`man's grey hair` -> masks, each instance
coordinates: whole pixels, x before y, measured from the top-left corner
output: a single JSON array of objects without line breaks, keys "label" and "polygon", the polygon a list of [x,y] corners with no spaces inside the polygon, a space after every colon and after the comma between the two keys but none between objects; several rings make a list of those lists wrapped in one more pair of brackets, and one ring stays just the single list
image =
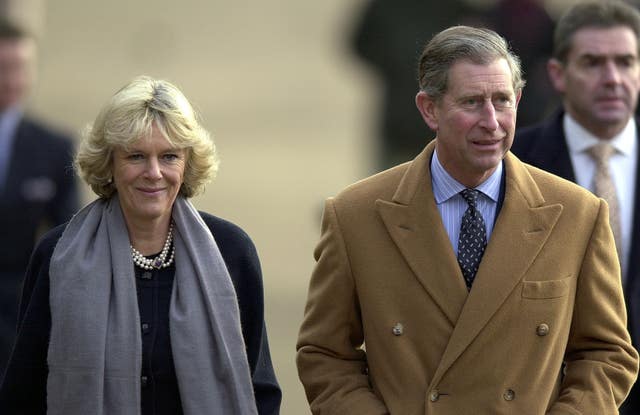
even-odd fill
[{"label": "man's grey hair", "polygon": [[514,92],[517,94],[525,85],[521,68],[520,59],[513,53],[505,39],[492,30],[465,26],[455,26],[444,30],[434,36],[426,45],[420,57],[418,72],[419,88],[433,99],[438,100],[447,92],[448,84],[448,75],[451,68],[457,61],[464,60],[477,64],[489,64],[498,59],[505,59],[511,71]]}]

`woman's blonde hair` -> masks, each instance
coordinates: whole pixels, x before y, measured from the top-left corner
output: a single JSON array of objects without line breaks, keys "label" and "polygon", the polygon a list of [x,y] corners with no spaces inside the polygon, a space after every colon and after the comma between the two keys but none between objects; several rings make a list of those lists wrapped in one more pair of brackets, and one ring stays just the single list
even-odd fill
[{"label": "woman's blonde hair", "polygon": [[154,125],[172,146],[186,150],[187,156],[183,183],[179,193],[187,198],[202,193],[206,184],[215,177],[218,167],[218,161],[214,142],[207,131],[200,125],[191,104],[177,87],[167,81],[141,76],[133,80],[117,92],[102,109],[92,125],[88,126],[84,134],[75,159],[75,166],[79,174],[99,197],[110,198],[116,190],[113,181],[112,162],[113,150],[118,147],[126,148],[141,138],[150,137]]}]

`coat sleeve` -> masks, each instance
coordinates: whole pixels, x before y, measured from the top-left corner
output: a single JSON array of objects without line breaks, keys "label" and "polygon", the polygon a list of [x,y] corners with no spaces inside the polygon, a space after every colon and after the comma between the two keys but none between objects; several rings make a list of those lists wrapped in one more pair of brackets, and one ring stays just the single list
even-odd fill
[{"label": "coat sleeve", "polygon": [[565,356],[565,374],[558,399],[551,407],[548,413],[553,415],[590,413],[597,414],[614,414],[627,395],[637,376],[638,370],[638,354],[631,344],[626,323],[626,314],[620,277],[620,269],[612,233],[608,224],[608,208],[605,202],[601,200],[598,215],[584,257],[577,285],[574,311]]},{"label": "coat sleeve", "polygon": [[251,239],[242,229],[231,223],[209,215],[201,213],[217,242],[235,288],[239,306],[242,332],[244,338],[257,408],[260,415],[278,415],[280,411],[281,399],[282,395],[271,360],[264,314],[264,297],[262,273],[257,251]]},{"label": "coat sleeve", "polygon": [[281,397],[281,391],[277,381],[271,359],[264,316],[264,305],[262,275],[257,253],[252,243],[249,243],[246,260],[243,264],[243,272],[247,282],[238,292],[243,332],[247,349],[248,362],[251,372],[258,413],[262,415],[278,415],[280,411]]},{"label": "coat sleeve", "polygon": [[362,323],[356,289],[352,275],[346,246],[342,236],[338,219],[332,199],[329,199],[325,206],[322,229],[322,236],[314,254],[317,263],[311,278],[306,309],[297,344],[297,367],[313,414],[348,415],[356,414],[371,415],[389,414],[386,406],[374,392],[367,374],[366,354],[364,350]]}]

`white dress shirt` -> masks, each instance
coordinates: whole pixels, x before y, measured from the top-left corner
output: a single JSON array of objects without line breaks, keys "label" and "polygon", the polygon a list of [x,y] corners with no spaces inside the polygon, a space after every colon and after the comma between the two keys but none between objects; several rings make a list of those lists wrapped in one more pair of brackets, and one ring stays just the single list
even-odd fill
[{"label": "white dress shirt", "polygon": [[[621,250],[622,254],[621,263],[623,280],[628,268],[630,249],[631,245],[635,194],[635,184],[637,164],[637,129],[633,116],[623,130],[608,142],[616,149],[609,161],[609,168],[615,184],[619,203],[621,232],[620,239],[622,243]],[[566,140],[577,184],[593,192],[593,183],[596,167],[595,162],[588,152],[589,149],[600,142],[598,138],[578,124],[570,115],[565,113],[563,123]]]}]

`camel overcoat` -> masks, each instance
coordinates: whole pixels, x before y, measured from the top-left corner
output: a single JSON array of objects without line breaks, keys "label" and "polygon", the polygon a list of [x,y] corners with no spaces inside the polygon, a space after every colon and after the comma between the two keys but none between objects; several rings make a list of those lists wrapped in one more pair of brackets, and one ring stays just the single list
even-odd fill
[{"label": "camel overcoat", "polygon": [[415,160],[356,183],[326,202],[320,241],[314,253],[317,263],[311,278],[307,304],[297,346],[297,367],[314,415],[470,415],[615,414],[637,376],[639,355],[630,344],[618,263],[606,203],[576,185],[519,161],[511,152],[505,156],[504,200],[471,291],[467,291],[457,260],[435,204],[429,166],[434,147],[433,141]]}]

